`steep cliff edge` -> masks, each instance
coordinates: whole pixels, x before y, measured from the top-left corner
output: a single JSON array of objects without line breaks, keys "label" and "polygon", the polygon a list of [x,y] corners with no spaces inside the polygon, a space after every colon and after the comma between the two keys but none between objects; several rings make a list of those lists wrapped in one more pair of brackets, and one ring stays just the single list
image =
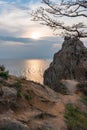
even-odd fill
[{"label": "steep cliff edge", "polygon": [[84,81],[87,80],[87,49],[83,44],[78,38],[75,38],[65,37],[64,41],[62,45],[62,49],[54,55],[53,61],[50,65],[50,66],[44,73],[44,84],[47,85],[53,89],[56,90],[56,89],[59,85],[58,84],[59,81],[63,79],[73,79],[80,80]]}]

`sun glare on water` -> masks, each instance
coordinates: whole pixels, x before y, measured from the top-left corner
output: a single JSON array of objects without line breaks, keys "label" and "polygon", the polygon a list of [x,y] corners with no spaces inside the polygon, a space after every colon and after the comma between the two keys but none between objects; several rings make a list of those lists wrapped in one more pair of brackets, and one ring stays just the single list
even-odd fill
[{"label": "sun glare on water", "polygon": [[31,38],[34,39],[38,40],[39,38],[40,40],[40,33],[36,32],[35,32],[31,34]]}]

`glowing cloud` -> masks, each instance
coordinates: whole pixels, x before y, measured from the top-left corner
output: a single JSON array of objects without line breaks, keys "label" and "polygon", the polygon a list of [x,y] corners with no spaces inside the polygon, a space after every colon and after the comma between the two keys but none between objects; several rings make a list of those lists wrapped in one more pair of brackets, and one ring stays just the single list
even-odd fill
[{"label": "glowing cloud", "polygon": [[38,40],[36,39],[40,39],[40,37],[41,37],[39,32],[33,32],[30,37],[30,38]]}]

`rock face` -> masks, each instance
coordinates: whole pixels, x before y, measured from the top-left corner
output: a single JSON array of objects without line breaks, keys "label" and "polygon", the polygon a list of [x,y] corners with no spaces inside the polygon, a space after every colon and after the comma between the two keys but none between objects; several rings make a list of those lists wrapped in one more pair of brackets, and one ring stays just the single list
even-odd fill
[{"label": "rock face", "polygon": [[56,89],[58,86],[58,82],[63,79],[73,79],[80,80],[84,81],[87,80],[87,49],[83,44],[78,38],[75,38],[65,37],[64,41],[62,45],[62,49],[54,55],[53,61],[50,65],[50,66],[44,73],[44,84],[49,86],[53,89]]}]

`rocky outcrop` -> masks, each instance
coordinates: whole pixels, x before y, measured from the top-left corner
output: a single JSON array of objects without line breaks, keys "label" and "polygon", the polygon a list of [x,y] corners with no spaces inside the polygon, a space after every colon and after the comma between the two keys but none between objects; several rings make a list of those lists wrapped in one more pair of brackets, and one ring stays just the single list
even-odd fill
[{"label": "rocky outcrop", "polygon": [[53,61],[50,65],[50,66],[44,73],[44,84],[49,86],[53,89],[55,90],[59,87],[58,82],[63,79],[70,79],[83,80],[81,81],[87,80],[87,49],[83,44],[78,38],[75,38],[65,37],[64,41],[62,45],[62,49],[54,55]]},{"label": "rocky outcrop", "polygon": [[14,88],[13,88],[6,86],[1,85],[0,90],[0,102],[6,102],[11,104],[12,103],[16,101],[17,95],[17,90]]},{"label": "rocky outcrop", "polygon": [[3,130],[30,130],[28,127],[20,122],[13,119],[11,119],[7,118],[7,120],[5,117],[4,119],[0,119],[0,129]]}]

